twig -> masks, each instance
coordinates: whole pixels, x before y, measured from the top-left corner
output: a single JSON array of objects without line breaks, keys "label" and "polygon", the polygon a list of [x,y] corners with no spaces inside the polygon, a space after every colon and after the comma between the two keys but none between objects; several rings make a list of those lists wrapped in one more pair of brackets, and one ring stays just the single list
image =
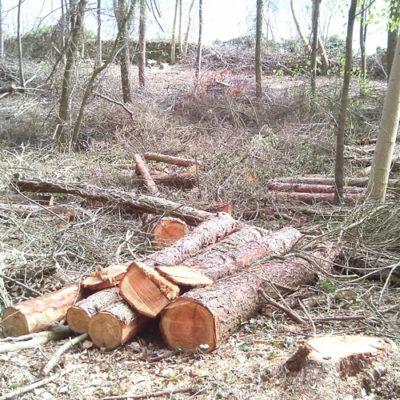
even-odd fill
[{"label": "twig", "polygon": [[151,363],[153,362],[157,362],[166,358],[181,354],[183,352],[180,350],[175,350],[161,355],[150,358],[143,357],[143,360],[145,360]]},{"label": "twig", "polygon": [[365,316],[331,316],[333,317],[329,317],[315,318],[313,321],[317,323],[320,323],[332,321],[341,321],[358,320],[362,320],[366,318]]},{"label": "twig", "polygon": [[105,100],[120,106],[127,112],[128,112],[133,120],[134,117],[134,113],[123,103],[113,99],[109,97],[99,93],[95,91],[93,91],[93,94]]},{"label": "twig", "polygon": [[309,320],[313,328],[313,332],[315,336],[316,334],[316,329],[315,324],[313,320],[308,312],[306,308],[301,300],[302,299],[298,299],[298,302],[301,307]]},{"label": "twig", "polygon": [[39,295],[37,296],[41,296],[44,295],[40,292],[20,282],[1,273],[0,272],[0,277],[7,280],[12,282],[17,285],[33,293]]},{"label": "twig", "polygon": [[[190,386],[190,387],[183,388],[170,391],[166,390],[166,391],[155,392],[146,394],[138,395],[128,395],[116,396],[106,397],[101,400],[114,400],[131,399],[135,400],[140,399],[146,399],[152,397],[159,397],[168,395],[171,396],[172,394],[181,393],[185,393],[190,392],[188,393],[193,394],[197,392],[197,388],[195,387]],[[1,397],[0,400],[2,400]]]},{"label": "twig", "polygon": [[378,302],[381,303],[383,295],[390,281],[392,275],[395,270],[400,266],[400,262],[397,263],[392,266],[388,266],[392,268],[391,269],[386,280],[381,292]]},{"label": "twig", "polygon": [[19,397],[24,394],[29,392],[37,388],[45,385],[51,382],[56,380],[66,374],[72,371],[75,368],[71,368],[64,370],[57,374],[52,375],[48,377],[33,383],[27,386],[18,389],[8,393],[2,396],[0,396],[0,400],[9,400],[15,397]]},{"label": "twig", "polygon": [[267,302],[284,312],[294,321],[302,325],[305,325],[305,321],[296,313],[288,308],[280,304],[266,294],[264,290],[260,289],[259,292]]},{"label": "twig", "polygon": [[69,340],[63,345],[59,348],[51,358],[43,369],[42,374],[42,375],[46,376],[55,367],[59,360],[62,355],[75,345],[87,339],[88,337],[88,333],[85,333],[71,340]]}]

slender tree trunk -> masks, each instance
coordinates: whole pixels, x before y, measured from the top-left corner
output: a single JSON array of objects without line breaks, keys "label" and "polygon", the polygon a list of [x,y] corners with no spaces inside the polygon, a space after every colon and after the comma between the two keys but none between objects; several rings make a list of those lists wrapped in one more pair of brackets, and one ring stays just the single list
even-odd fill
[{"label": "slender tree trunk", "polygon": [[314,102],[316,90],[317,61],[318,39],[318,28],[319,10],[320,0],[313,0],[312,7],[312,36],[311,69],[311,91]]},{"label": "slender tree trunk", "polygon": [[382,202],[385,200],[386,193],[390,169],[398,128],[400,116],[400,44],[398,40],[396,47],[392,65],[384,104],[382,117],[372,166],[372,170],[368,186],[367,195],[371,199]]},{"label": "slender tree trunk", "polygon": [[175,55],[176,49],[176,23],[178,10],[179,0],[175,0],[175,7],[173,23],[172,32],[171,44],[171,48],[170,61],[172,65],[176,63],[176,53]]},{"label": "slender tree trunk", "polygon": [[203,0],[199,0],[199,26],[198,45],[197,49],[196,66],[196,73],[195,71],[196,80],[198,80],[200,75],[202,58],[202,40],[203,20]]},{"label": "slender tree trunk", "polygon": [[341,204],[343,200],[344,170],[344,140],[347,114],[348,96],[350,84],[352,63],[352,43],[354,22],[357,4],[357,0],[351,0],[350,9],[349,8],[346,42],[346,51],[343,83],[339,116],[338,120],[337,139],[336,149],[335,172],[335,193],[334,200],[335,204]]},{"label": "slender tree trunk", "polygon": [[400,2],[397,0],[390,0],[390,13],[388,27],[387,53],[387,74],[389,79],[391,68],[393,61],[399,33],[399,29],[397,23],[400,18]]},{"label": "slender tree trunk", "polygon": [[25,86],[24,74],[23,67],[22,43],[21,36],[21,28],[20,24],[21,20],[21,8],[22,0],[19,0],[18,4],[17,25],[17,30],[18,50],[19,68],[19,72],[20,86],[23,87]]},{"label": "slender tree trunk", "polygon": [[308,55],[311,55],[312,51],[311,47],[308,42],[308,41],[303,33],[298,20],[294,9],[293,0],[290,0],[290,5],[293,19],[298,33],[302,41]]},{"label": "slender tree trunk", "polygon": [[139,84],[141,87],[145,87],[145,77],[146,55],[146,0],[140,0],[140,11],[139,34],[139,43],[138,64]]},{"label": "slender tree trunk", "polygon": [[66,140],[65,125],[67,121],[69,113],[71,90],[72,92],[72,73],[76,58],[76,49],[79,48],[79,44],[83,27],[83,22],[87,1],[88,0],[80,0],[78,5],[77,0],[71,0],[70,8],[71,12],[71,25],[72,29],[70,35],[71,36],[66,51],[66,61],[62,85],[59,113],[59,122],[55,134],[58,147],[65,146]]},{"label": "slender tree trunk", "polygon": [[97,43],[98,55],[97,59],[98,65],[102,65],[102,46],[101,27],[101,0],[97,0]]},{"label": "slender tree trunk", "polygon": [[2,8],[2,0],[0,0],[0,58],[1,60],[4,56],[4,42],[3,29],[3,25]]},{"label": "slender tree trunk", "polygon": [[318,43],[318,51],[320,55],[321,59],[319,60],[321,61],[317,60],[317,65],[320,61],[321,67],[321,73],[324,75],[326,75],[329,68],[329,62],[324,46],[320,37],[320,35],[319,34],[317,39]]},{"label": "slender tree trunk", "polygon": [[180,53],[182,50],[182,0],[179,0],[179,15],[178,32],[178,42]]},{"label": "slender tree trunk", "polygon": [[366,77],[366,35],[367,27],[366,23],[367,17],[366,0],[362,0],[361,4],[360,21],[359,37],[360,45],[360,64],[361,80],[364,81]]},{"label": "slender tree trunk", "polygon": [[257,0],[257,6],[256,29],[256,35],[255,58],[255,65],[256,87],[256,94],[257,98],[262,98],[262,64],[261,59],[262,37],[262,27],[263,5],[263,0]]},{"label": "slender tree trunk", "polygon": [[191,14],[194,4],[195,0],[192,0],[190,4],[188,15],[188,20],[187,27],[184,40],[183,49],[183,54],[186,55],[187,55],[188,46],[189,36],[191,25],[192,17],[191,19]]}]

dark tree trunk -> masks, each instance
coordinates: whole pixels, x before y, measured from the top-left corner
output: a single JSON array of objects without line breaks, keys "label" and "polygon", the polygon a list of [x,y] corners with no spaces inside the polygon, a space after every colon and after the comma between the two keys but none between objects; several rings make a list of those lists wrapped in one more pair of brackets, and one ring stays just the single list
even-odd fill
[{"label": "dark tree trunk", "polygon": [[175,0],[175,7],[173,23],[172,32],[171,43],[171,47],[170,62],[173,66],[176,62],[176,23],[178,10],[179,0]]},{"label": "dark tree trunk", "polygon": [[196,71],[195,76],[196,74],[196,80],[198,80],[200,76],[202,57],[202,43],[203,37],[202,39],[203,23],[203,0],[199,0],[199,27],[198,44],[197,48],[196,67]]},{"label": "dark tree trunk", "polygon": [[98,61],[98,65],[101,65],[102,63],[102,46],[101,27],[101,0],[97,0],[97,11],[96,9],[97,15],[97,42],[98,58],[97,56]]},{"label": "dark tree trunk", "polygon": [[22,0],[19,0],[18,4],[17,25],[17,30],[18,50],[19,70],[20,87],[24,87],[25,85],[24,75],[23,66],[22,43],[21,38],[21,22],[20,24],[21,18],[21,8]]},{"label": "dark tree trunk", "polygon": [[140,0],[140,10],[139,33],[139,45],[138,62],[138,66],[139,84],[141,87],[145,87],[145,77],[146,55],[146,0]]},{"label": "dark tree trunk", "polygon": [[262,33],[263,11],[263,0],[257,0],[257,6],[256,29],[256,36],[255,59],[255,65],[256,87],[256,96],[261,99],[262,96],[262,66],[261,59],[262,37]]},{"label": "dark tree trunk", "polygon": [[318,39],[318,28],[319,12],[320,0],[313,0],[312,5],[312,35],[311,58],[311,85],[312,101],[316,100],[315,99],[316,89],[317,64]]}]

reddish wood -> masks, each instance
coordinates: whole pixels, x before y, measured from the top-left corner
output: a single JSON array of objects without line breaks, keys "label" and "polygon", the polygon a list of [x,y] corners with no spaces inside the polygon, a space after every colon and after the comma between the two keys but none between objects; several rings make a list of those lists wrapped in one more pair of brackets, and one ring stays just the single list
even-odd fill
[{"label": "reddish wood", "polygon": [[140,331],[147,321],[145,317],[139,315],[129,307],[129,306],[125,301],[121,300],[106,307],[101,311],[94,315],[89,321],[88,332],[91,339],[96,346],[104,350],[111,350],[123,344]]},{"label": "reddish wood", "polygon": [[[271,191],[267,194],[270,199],[281,200],[291,200],[298,201],[309,204],[320,203],[334,203],[334,193],[312,193],[290,192],[285,192]],[[355,204],[360,197],[361,197],[359,193],[344,193],[344,202],[347,204]]]},{"label": "reddish wood", "polygon": [[[217,282],[212,286],[193,289],[177,299],[163,310],[160,324],[160,328],[164,338],[169,347],[186,351],[199,351],[209,352],[214,350],[221,342],[232,334],[243,322],[257,312],[262,302],[258,291],[262,287],[272,298],[277,296],[271,285],[272,283],[283,293],[291,292],[297,290],[301,285],[314,283],[317,277],[312,265],[302,258],[291,258],[284,261],[271,261],[255,267]],[[325,261],[324,268],[329,269],[331,265],[328,254],[317,253],[318,259],[322,256]]]},{"label": "reddish wood", "polygon": [[82,297],[82,293],[78,284],[75,284],[59,290],[12,306],[5,309],[2,319],[2,328],[5,336],[19,336],[43,330],[53,323],[59,321],[64,318],[70,306],[71,306]]},{"label": "reddish wood", "polygon": [[[286,183],[278,182],[276,183],[272,183],[268,184],[268,189],[276,191],[287,191],[309,193],[335,193],[335,186],[333,185],[312,184],[294,183]],[[364,189],[359,187],[353,186],[344,186],[344,193],[363,193]]]},{"label": "reddish wood", "polygon": [[81,285],[83,288],[87,288],[93,290],[99,290],[109,288],[118,285],[120,281],[126,273],[128,265],[114,265],[104,268],[97,266],[95,270],[90,277],[88,277],[82,280]]},{"label": "reddish wood", "polygon": [[199,161],[191,159],[188,159],[166,155],[154,153],[145,153],[144,157],[146,158],[144,159],[162,162],[176,165],[188,167],[195,165],[201,166],[202,163]]},{"label": "reddish wood", "polygon": [[109,289],[98,291],[85,299],[81,300],[69,308],[66,315],[67,323],[72,330],[77,333],[84,333],[88,332],[88,326],[90,318],[92,317],[103,308],[121,299],[119,293],[119,289],[114,287]]},{"label": "reddish wood", "polygon": [[155,195],[159,195],[159,191],[144,162],[139,154],[135,154],[133,158],[136,164],[136,166],[142,177],[145,185],[149,191],[151,193]]},{"label": "reddish wood", "polygon": [[196,175],[190,171],[186,173],[162,174],[153,174],[152,176],[153,180],[157,183],[165,186],[174,187],[180,189],[189,189],[193,188],[196,184]]},{"label": "reddish wood", "polygon": [[165,217],[160,219],[156,219],[150,226],[150,231],[152,238],[152,244],[156,246],[163,247],[171,245],[189,233],[189,229],[186,223],[178,218],[169,217]]},{"label": "reddish wood", "polygon": [[206,208],[206,211],[213,212],[225,212],[229,214],[232,214],[233,210],[232,203],[230,202],[218,202],[220,203],[215,203],[212,205]]}]

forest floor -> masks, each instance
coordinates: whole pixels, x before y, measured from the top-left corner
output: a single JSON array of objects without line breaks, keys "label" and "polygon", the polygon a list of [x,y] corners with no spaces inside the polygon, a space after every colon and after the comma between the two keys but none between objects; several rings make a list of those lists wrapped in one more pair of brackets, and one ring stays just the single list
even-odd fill
[{"label": "forest floor", "polygon": [[[264,78],[265,97],[259,102],[255,98],[252,71],[208,70],[195,90],[193,84],[193,70],[182,65],[148,69],[146,91],[133,85],[134,99],[127,112],[119,105],[94,95],[88,105],[82,131],[82,146],[78,152],[58,152],[53,145],[54,121],[59,93],[57,86],[47,87],[41,65],[31,67],[43,84],[24,94],[19,93],[0,99],[0,196],[0,273],[45,294],[91,273],[94,266],[128,262],[152,251],[148,237],[142,230],[141,218],[114,207],[95,207],[75,196],[57,195],[54,204],[67,204],[85,209],[83,213],[68,223],[41,212],[22,215],[12,210],[12,204],[31,204],[30,198],[14,192],[10,186],[13,175],[86,183],[123,190],[146,191],[133,183],[133,154],[147,151],[194,157],[203,162],[196,187],[185,191],[162,187],[160,196],[201,209],[220,201],[232,201],[234,217],[269,230],[291,225],[301,230],[310,240],[344,224],[362,210],[362,205],[337,207],[308,204],[306,214],[299,204],[275,201],[268,196],[267,183],[276,177],[313,174],[332,176],[334,168],[336,119],[342,81],[336,77],[319,78],[317,100],[311,101],[308,76],[284,76],[279,72]],[[49,384],[18,397],[22,399],[99,399],[120,395],[135,396],[166,390],[168,399],[400,399],[399,312],[399,288],[382,280],[327,279],[312,287],[306,287],[298,296],[317,299],[308,310],[310,319],[328,316],[364,316],[358,321],[335,321],[298,326],[283,313],[266,306],[211,354],[174,354],[164,346],[156,324],[142,336],[111,352],[102,352],[87,341],[66,353],[57,371],[69,371]],[[371,385],[366,385],[366,373],[337,380],[328,369],[321,369],[319,375],[303,373],[288,376],[282,372],[282,364],[310,337],[353,333],[383,337],[392,349],[372,368],[386,371]],[[364,167],[353,153],[354,147],[370,146],[378,133],[385,83],[371,82],[360,96],[360,85],[354,82],[349,109],[349,128],[347,139],[346,176],[358,176]],[[51,343],[38,348],[0,355],[0,396],[40,379],[40,371],[61,344]],[[111,67],[94,90],[115,100],[121,99],[118,68]],[[6,294],[13,303],[30,298],[33,294],[4,278]],[[154,163],[152,167],[163,172],[173,172],[179,169]],[[75,88],[78,97],[87,77],[83,74],[81,84]],[[256,212],[267,206],[274,211],[266,214]],[[172,393],[183,388],[190,388],[187,393]],[[339,271],[348,274],[348,264]]]}]

